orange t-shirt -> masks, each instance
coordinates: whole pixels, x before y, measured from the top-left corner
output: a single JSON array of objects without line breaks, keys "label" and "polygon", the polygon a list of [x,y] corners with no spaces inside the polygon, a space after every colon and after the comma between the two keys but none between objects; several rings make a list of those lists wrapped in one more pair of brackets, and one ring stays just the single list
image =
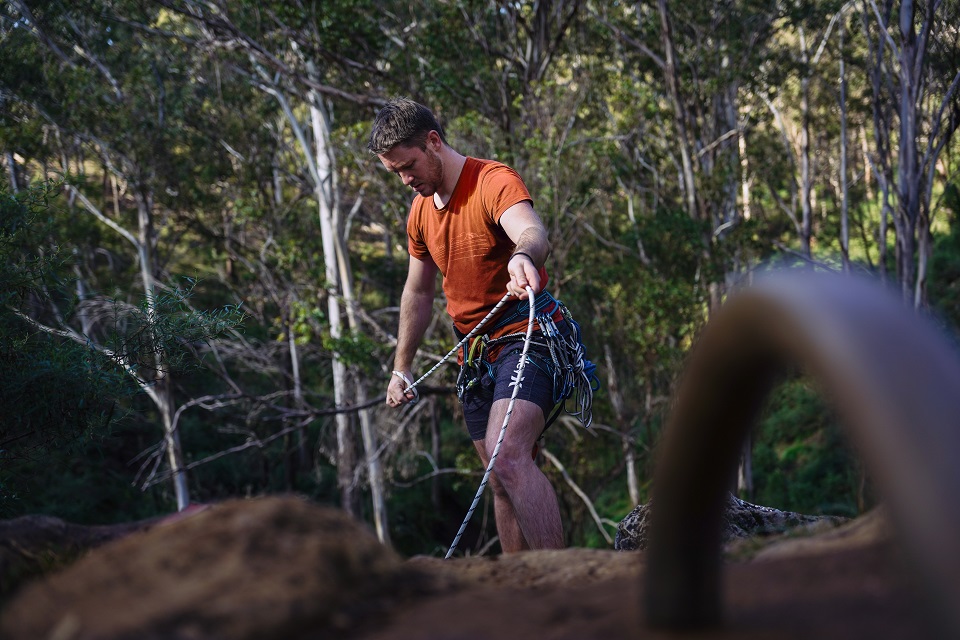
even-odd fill
[{"label": "orange t-shirt", "polygon": [[[421,260],[433,259],[443,276],[443,289],[447,299],[447,311],[459,331],[465,334],[472,330],[506,294],[506,286],[510,279],[506,264],[516,246],[499,224],[500,216],[513,205],[532,199],[521,178],[513,169],[496,161],[467,158],[450,199],[445,207],[437,208],[433,197],[416,196],[412,204],[407,224],[409,255]],[[492,337],[526,330],[527,318],[494,331],[482,331]],[[542,285],[546,284],[546,272],[541,268]],[[502,313],[509,313],[512,305],[509,301]],[[488,328],[497,323],[497,317],[488,322]]]}]

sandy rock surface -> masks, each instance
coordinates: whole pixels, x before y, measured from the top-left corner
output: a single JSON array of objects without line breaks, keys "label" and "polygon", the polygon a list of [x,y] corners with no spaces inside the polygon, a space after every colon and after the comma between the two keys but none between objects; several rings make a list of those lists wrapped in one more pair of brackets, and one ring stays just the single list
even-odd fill
[{"label": "sandy rock surface", "polygon": [[334,635],[360,627],[383,607],[425,589],[430,582],[414,568],[405,566],[400,557],[383,547],[371,533],[339,511],[318,507],[294,497],[226,502],[186,518],[158,526],[95,549],[67,569],[26,587],[6,606],[0,618],[0,636],[14,640],[105,638],[297,638],[321,628]]},{"label": "sandy rock surface", "polygon": [[[340,512],[293,498],[265,498],[228,502],[96,548],[65,570],[24,587],[0,614],[0,637],[16,640],[235,639],[468,640],[520,638],[570,640],[685,637],[650,628],[645,622],[645,553],[574,549],[446,560],[424,557],[404,560],[378,543],[372,533]],[[863,519],[818,537],[767,539],[724,564],[724,626],[692,635],[696,638],[780,638],[857,639],[930,637],[930,630],[895,562],[888,531],[880,519]]]}]

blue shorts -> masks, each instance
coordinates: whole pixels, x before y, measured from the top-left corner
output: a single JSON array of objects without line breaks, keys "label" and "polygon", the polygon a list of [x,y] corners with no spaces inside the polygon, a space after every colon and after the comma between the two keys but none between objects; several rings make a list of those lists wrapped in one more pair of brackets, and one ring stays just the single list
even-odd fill
[{"label": "blue shorts", "polygon": [[[522,355],[523,342],[506,344],[491,367],[492,375],[485,372],[476,383],[463,393],[462,406],[469,434],[474,441],[483,440],[486,435],[489,416],[492,405],[496,400],[511,398],[513,393],[511,382]],[[554,397],[553,363],[549,351],[546,347],[531,343],[528,352],[520,389],[517,394],[518,399],[532,402],[541,408],[545,420],[557,403]],[[543,340],[538,330],[532,334],[532,341]]]}]

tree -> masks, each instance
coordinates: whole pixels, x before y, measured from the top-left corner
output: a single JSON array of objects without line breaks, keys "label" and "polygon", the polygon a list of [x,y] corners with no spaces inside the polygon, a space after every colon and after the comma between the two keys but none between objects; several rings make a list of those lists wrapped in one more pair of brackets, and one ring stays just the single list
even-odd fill
[{"label": "tree", "polygon": [[[73,261],[60,258],[57,244],[50,245],[49,234],[57,233],[51,221],[49,198],[54,192],[51,186],[39,186],[22,190],[15,196],[8,195],[5,188],[0,188],[0,243],[5,265],[0,276],[5,293],[0,300],[0,340],[3,356],[3,403],[9,417],[0,436],[0,450],[10,462],[29,460],[49,449],[68,446],[89,431],[104,430],[116,414],[116,402],[138,391],[156,401],[154,389],[144,374],[160,362],[168,371],[183,363],[190,353],[188,345],[212,339],[238,322],[238,316],[230,309],[204,314],[196,314],[180,305],[185,293],[156,296],[136,308],[117,302],[110,309],[102,305],[92,320],[89,299],[77,299],[71,292],[75,282],[70,273]],[[113,332],[97,339],[105,323],[113,321]],[[181,468],[170,465],[176,475]],[[85,324],[89,332],[78,329]]]},{"label": "tree", "polygon": [[[899,117],[896,198],[893,219],[896,231],[897,277],[905,299],[920,308],[926,301],[927,265],[932,247],[932,223],[935,212],[931,203],[939,156],[950,142],[960,122],[960,96],[956,93],[960,80],[960,72],[956,72],[958,56],[955,30],[948,27],[954,21],[957,8],[952,4],[934,0],[919,5],[911,0],[899,3],[897,24],[892,21],[893,2],[886,4],[882,9],[872,0],[868,4],[876,25],[876,40],[871,43],[874,52],[874,101],[879,102],[890,101]],[[875,153],[884,167],[894,166],[890,133],[879,132]],[[877,128],[884,127],[889,121],[882,118],[883,108],[875,107]],[[884,68],[896,70],[896,75],[883,75]]]},{"label": "tree", "polygon": [[[338,407],[349,403],[355,398],[362,404],[367,396],[363,376],[354,376],[355,392],[348,391],[347,368],[335,345],[341,340],[341,300],[345,306],[350,333],[356,334],[359,329],[353,292],[353,277],[349,267],[350,259],[344,240],[336,168],[336,150],[331,143],[332,105],[325,100],[330,95],[362,104],[377,102],[363,95],[337,89],[323,81],[318,62],[333,57],[336,63],[343,63],[327,41],[330,34],[318,30],[304,6],[302,15],[291,13],[284,6],[269,10],[272,32],[263,33],[259,39],[249,35],[243,22],[235,22],[225,4],[185,2],[181,5],[164,3],[170,8],[192,18],[206,32],[208,45],[219,48],[239,43],[248,58],[245,72],[252,84],[276,99],[301,151],[306,177],[317,203],[323,248],[327,319],[334,348],[332,363],[334,400]],[[389,540],[383,482],[376,435],[368,413],[361,411],[360,421],[378,535],[383,542]],[[338,479],[344,508],[356,515],[358,510],[354,479],[355,457],[349,420],[347,414],[337,414]],[[339,7],[326,7],[323,16],[336,20],[357,15],[355,9],[343,10]],[[303,106],[309,114],[309,137],[297,114]],[[298,364],[293,357],[293,369],[298,372]],[[336,77],[330,70],[324,75]]]},{"label": "tree", "polygon": [[[196,85],[172,83],[160,72],[161,61],[172,52],[120,37],[115,41],[82,13],[59,7],[32,8],[25,2],[13,2],[7,20],[14,20],[10,39],[29,49],[39,40],[45,84],[32,83],[21,49],[14,49],[3,82],[7,94],[45,120],[61,146],[51,145],[61,159],[60,170],[72,215],[74,203],[134,249],[142,306],[121,303],[105,326],[87,322],[92,313],[110,318],[114,303],[97,292],[85,276],[78,278],[78,293],[84,312],[71,319],[64,315],[54,298],[47,296],[39,302],[50,318],[46,321],[24,314],[37,328],[95,346],[117,361],[155,405],[165,438],[156,455],[166,453],[179,510],[191,502],[176,424],[171,347],[177,338],[161,332],[164,302],[177,306],[183,298],[176,286],[163,287],[165,278],[158,251],[161,232],[158,212],[164,205],[160,190],[173,195],[182,184],[185,156],[179,154],[172,143],[186,133],[184,120],[167,117],[197,99]],[[83,154],[71,164],[70,154],[94,153],[106,169],[102,179],[113,179],[113,216],[107,215],[91,193]],[[132,223],[125,214],[129,201],[120,200],[117,185],[122,182],[136,210]],[[124,326],[130,332],[121,339],[125,348],[110,348],[111,333]],[[143,135],[131,138],[123,133],[132,127]],[[89,255],[96,247],[88,247],[80,254]],[[63,145],[65,141],[77,142],[71,149]]]},{"label": "tree", "polygon": [[22,316],[52,291],[69,296],[70,263],[57,250],[44,242],[50,227],[47,216],[50,197],[57,192],[53,185],[30,187],[13,192],[5,185],[0,186],[0,345],[0,408],[6,417],[0,428],[0,514],[9,515],[17,512],[14,505],[23,484],[19,477],[21,466],[42,456],[50,449],[70,446],[89,433],[104,430],[114,417],[116,402],[131,392],[131,387],[110,358],[90,347],[65,340],[57,335],[37,331]]}]

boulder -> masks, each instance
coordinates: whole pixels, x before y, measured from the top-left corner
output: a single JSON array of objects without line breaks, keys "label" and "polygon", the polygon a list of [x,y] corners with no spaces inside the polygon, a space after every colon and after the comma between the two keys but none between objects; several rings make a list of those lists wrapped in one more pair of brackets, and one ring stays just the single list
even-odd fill
[{"label": "boulder", "polygon": [[[729,493],[727,505],[722,520],[722,539],[725,543],[737,539],[776,534],[800,527],[831,528],[846,522],[846,517],[807,515],[749,503]],[[618,525],[614,546],[618,550],[625,551],[644,550],[647,545],[651,509],[649,502],[633,509]]]},{"label": "boulder", "polygon": [[67,522],[59,518],[46,515],[28,515],[0,522],[0,601],[6,599],[27,581],[64,567],[78,559],[88,550],[137,531],[147,529],[161,520],[155,519],[109,525],[84,525]]},{"label": "boulder", "polygon": [[365,527],[338,510],[321,507],[294,497],[228,501],[174,522],[163,523],[95,549],[63,571],[23,588],[0,615],[0,636],[11,640],[44,638],[89,639],[215,638],[219,639],[336,637],[345,630],[357,631],[399,602],[435,584],[420,572],[404,563]]},{"label": "boulder", "polygon": [[[895,537],[892,523],[885,508],[880,506],[867,513],[841,525],[827,530],[817,530],[817,525],[813,527],[815,535],[787,535],[740,541],[746,552],[742,555],[752,561],[759,562],[782,558],[807,557],[826,554],[838,554],[872,545],[891,545]],[[737,557],[728,552],[728,558]]]}]

